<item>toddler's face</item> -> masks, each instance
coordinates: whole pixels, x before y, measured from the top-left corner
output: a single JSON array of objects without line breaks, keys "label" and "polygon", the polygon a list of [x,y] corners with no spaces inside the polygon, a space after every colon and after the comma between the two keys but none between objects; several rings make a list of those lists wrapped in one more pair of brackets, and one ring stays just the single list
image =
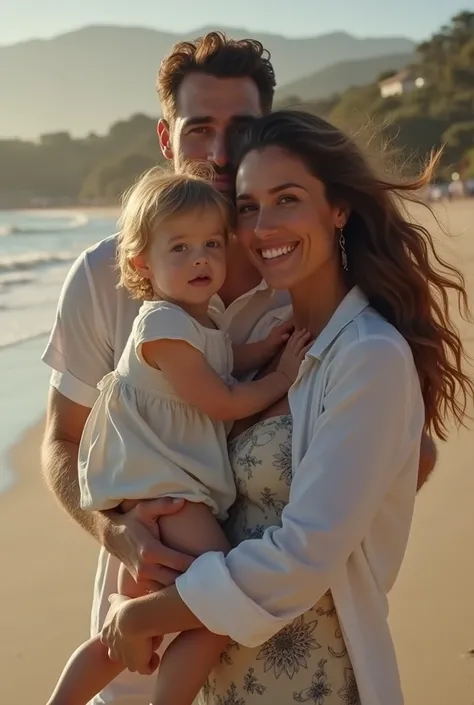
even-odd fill
[{"label": "toddler's face", "polygon": [[191,305],[207,304],[210,298],[223,287],[226,274],[226,236],[225,225],[219,212],[213,209],[207,209],[169,218],[160,225],[144,257],[147,275],[152,281],[155,291],[169,300],[179,303]]}]

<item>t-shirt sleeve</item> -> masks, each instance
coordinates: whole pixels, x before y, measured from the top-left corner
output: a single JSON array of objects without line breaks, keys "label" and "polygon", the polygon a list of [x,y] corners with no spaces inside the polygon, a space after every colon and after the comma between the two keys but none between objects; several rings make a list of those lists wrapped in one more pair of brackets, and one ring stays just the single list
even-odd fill
[{"label": "t-shirt sleeve", "polygon": [[[106,257],[94,262],[87,251],[79,257],[70,270],[62,288],[52,331],[43,355],[42,360],[52,368],[51,385],[70,400],[87,407],[92,407],[98,395],[97,385],[102,378],[113,369],[114,357],[109,328],[106,322],[104,303],[105,298],[115,301],[117,294],[114,284],[115,279],[113,269],[114,260]],[[111,289],[110,296],[106,297],[97,289],[99,281],[102,288],[107,287]]]},{"label": "t-shirt sleeve", "polygon": [[136,338],[136,350],[139,357],[142,343],[162,340],[180,340],[186,342],[204,354],[205,346],[205,339],[202,331],[196,321],[179,307],[165,303],[155,308],[151,308],[142,315],[137,325]]}]

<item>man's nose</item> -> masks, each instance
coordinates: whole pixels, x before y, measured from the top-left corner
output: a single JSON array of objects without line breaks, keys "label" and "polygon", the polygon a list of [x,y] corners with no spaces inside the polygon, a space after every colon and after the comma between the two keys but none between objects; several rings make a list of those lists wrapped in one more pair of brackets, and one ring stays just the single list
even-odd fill
[{"label": "man's nose", "polygon": [[226,140],[224,135],[216,134],[212,144],[209,156],[209,160],[213,163],[218,167],[225,167],[228,163],[228,153]]}]

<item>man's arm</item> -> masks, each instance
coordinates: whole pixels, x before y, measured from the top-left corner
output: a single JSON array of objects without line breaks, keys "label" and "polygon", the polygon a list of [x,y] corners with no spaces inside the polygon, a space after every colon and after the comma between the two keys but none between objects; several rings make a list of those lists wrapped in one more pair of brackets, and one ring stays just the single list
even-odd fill
[{"label": "man's arm", "polygon": [[78,478],[78,454],[80,438],[90,409],[69,399],[51,387],[48,402],[46,426],[41,449],[42,470],[46,483],[66,512],[105,547],[107,551],[122,561],[135,579],[152,579],[167,585],[173,582],[177,575],[188,568],[192,559],[169,549],[160,542],[157,521],[159,517],[179,511],[183,503],[163,499],[142,503],[126,515],[113,511],[103,512],[82,510],[80,506],[80,490]]},{"label": "man's arm", "polygon": [[437,451],[436,446],[432,438],[425,433],[422,436],[418,476],[417,492],[426,482],[434,469],[437,459]]},{"label": "man's arm", "polygon": [[114,522],[103,513],[95,511],[85,511],[80,508],[80,491],[78,479],[78,452],[81,435],[90,409],[69,399],[57,391],[54,387],[50,387],[47,410],[46,426],[41,449],[42,472],[47,485],[66,512],[104,546],[108,548],[110,534],[114,529]]}]

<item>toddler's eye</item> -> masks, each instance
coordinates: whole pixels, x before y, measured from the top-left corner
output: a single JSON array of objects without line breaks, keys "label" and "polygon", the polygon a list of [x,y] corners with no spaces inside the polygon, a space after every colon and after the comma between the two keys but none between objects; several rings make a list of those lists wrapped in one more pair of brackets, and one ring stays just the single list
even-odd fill
[{"label": "toddler's eye", "polygon": [[175,252],[184,252],[186,249],[186,245],[182,244],[178,244],[174,246],[173,245],[172,251]]}]

